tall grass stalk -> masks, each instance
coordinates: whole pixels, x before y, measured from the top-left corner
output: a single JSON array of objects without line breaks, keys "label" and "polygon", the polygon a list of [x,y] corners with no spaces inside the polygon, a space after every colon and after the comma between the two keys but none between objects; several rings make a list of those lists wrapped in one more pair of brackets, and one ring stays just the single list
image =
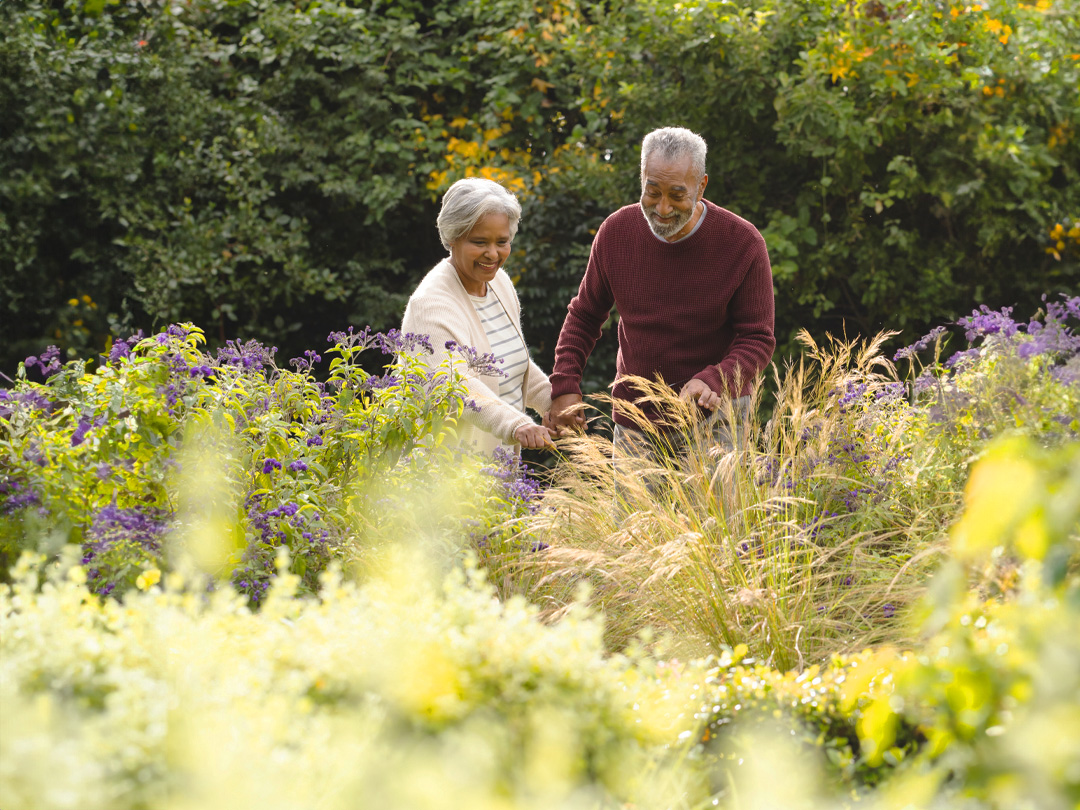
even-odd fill
[{"label": "tall grass stalk", "polygon": [[[909,407],[904,396],[896,397],[896,370],[879,353],[890,332],[865,342],[832,340],[820,347],[804,332],[805,358],[774,373],[776,407],[768,421],[738,413],[729,400],[723,407],[730,434],[744,437],[732,449],[717,444],[695,404],[680,399],[662,382],[634,379],[643,395],[633,404],[605,401],[628,415],[658,449],[644,459],[616,450],[609,439],[590,433],[561,441],[564,458],[538,512],[525,521],[521,531],[549,548],[514,565],[531,572],[519,589],[557,615],[573,585],[586,580],[592,587],[591,601],[606,615],[609,647],[620,648],[649,626],[669,635],[678,655],[694,656],[746,644],[753,656],[780,669],[796,668],[875,643],[906,640],[902,612],[920,594],[960,495],[952,491],[915,509],[904,500],[902,482],[910,462]],[[671,427],[660,431],[644,414],[647,406],[659,406]],[[753,405],[760,403],[761,384],[754,389]]]}]

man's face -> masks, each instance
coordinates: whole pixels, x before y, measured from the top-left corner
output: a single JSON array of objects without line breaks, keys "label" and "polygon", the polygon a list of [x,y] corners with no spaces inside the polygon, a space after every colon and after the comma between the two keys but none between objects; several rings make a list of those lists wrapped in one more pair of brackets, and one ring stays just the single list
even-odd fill
[{"label": "man's face", "polygon": [[669,241],[673,241],[686,235],[692,228],[696,206],[704,191],[708,180],[708,175],[699,178],[695,177],[689,157],[678,160],[666,160],[657,156],[647,160],[642,183],[641,208],[650,227],[656,235]]}]

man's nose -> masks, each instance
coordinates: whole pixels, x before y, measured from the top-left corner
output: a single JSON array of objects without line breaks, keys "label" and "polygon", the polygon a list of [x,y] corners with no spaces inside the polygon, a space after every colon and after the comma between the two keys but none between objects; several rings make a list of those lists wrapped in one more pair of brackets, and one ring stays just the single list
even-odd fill
[{"label": "man's nose", "polygon": [[656,207],[657,213],[662,217],[667,217],[672,212],[673,208],[670,202],[666,197],[662,197]]}]

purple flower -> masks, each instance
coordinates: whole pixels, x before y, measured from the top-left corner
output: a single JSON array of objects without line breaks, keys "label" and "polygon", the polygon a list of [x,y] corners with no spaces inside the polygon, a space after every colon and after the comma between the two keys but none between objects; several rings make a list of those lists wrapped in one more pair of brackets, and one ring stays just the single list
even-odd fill
[{"label": "purple flower", "polygon": [[81,417],[74,432],[71,437],[71,446],[78,446],[83,443],[86,435],[92,427],[92,422],[84,417]]},{"label": "purple flower", "polygon": [[951,369],[961,369],[968,365],[972,365],[979,359],[980,355],[979,350],[974,348],[955,353],[945,362],[945,367]]},{"label": "purple flower", "polygon": [[319,435],[314,435],[309,437],[306,441],[307,447],[315,446],[319,446],[323,445],[323,438]]},{"label": "purple flower", "polygon": [[300,460],[296,460],[289,464],[288,467],[289,471],[298,472],[306,471],[308,467],[304,461]]},{"label": "purple flower", "polygon": [[960,318],[955,323],[965,328],[966,339],[970,342],[977,338],[995,334],[1000,334],[1005,337],[1010,337],[1018,332],[1022,327],[1011,318],[1013,307],[1005,307],[998,311],[992,311],[985,305],[981,305],[979,310],[973,310],[971,317]]},{"label": "purple flower", "polygon": [[370,327],[365,327],[361,332],[355,332],[353,327],[349,326],[347,331],[343,331],[331,332],[327,337],[328,342],[342,348],[350,348],[359,347],[362,349],[370,348],[372,344],[372,337]]},{"label": "purple flower", "polygon": [[17,481],[0,482],[0,514],[6,514],[27,507],[40,504],[40,496],[24,484]]},{"label": "purple flower", "polygon": [[106,463],[102,463],[96,468],[95,473],[98,478],[102,480],[105,480],[109,478],[112,472],[112,466]]},{"label": "purple flower", "polygon": [[933,329],[927,334],[914,343],[897,351],[893,358],[894,361],[913,357],[917,353],[927,348],[934,343],[943,335],[947,332],[946,326],[938,326]]},{"label": "purple flower", "polygon": [[457,353],[464,358],[470,371],[480,375],[508,377],[507,373],[498,367],[497,363],[503,362],[501,358],[496,359],[493,353],[480,354],[475,348],[461,345],[455,341],[451,340],[445,343],[445,348],[449,351]]},{"label": "purple flower", "polygon": [[396,329],[391,329],[384,334],[376,334],[375,339],[376,344],[384,354],[416,353],[419,348],[428,354],[433,354],[434,351],[428,335],[423,334],[403,333]]},{"label": "purple flower", "polygon": [[848,381],[846,385],[844,394],[841,396],[838,403],[842,412],[846,411],[847,407],[861,400],[868,387],[866,383],[857,383],[853,381]]},{"label": "purple flower", "polygon": [[38,357],[34,356],[30,356],[25,359],[24,364],[26,368],[39,367],[44,377],[47,378],[61,369],[61,364],[59,360],[59,349],[55,345],[51,345]]},{"label": "purple flower", "polygon": [[193,366],[188,369],[189,376],[192,378],[206,378],[210,377],[215,373],[212,367],[205,365],[200,366]]},{"label": "purple flower", "polygon": [[7,419],[20,406],[25,406],[32,410],[48,411],[51,405],[50,400],[38,390],[33,388],[18,390],[13,392],[0,388],[0,419]]},{"label": "purple flower", "polygon": [[401,379],[389,372],[382,376],[370,376],[364,382],[363,387],[369,390],[385,390],[397,386],[401,384]]},{"label": "purple flower", "polygon": [[115,363],[121,359],[130,355],[131,349],[141,341],[144,337],[143,331],[140,329],[126,339],[118,339],[114,341],[110,350],[109,361]]},{"label": "purple flower", "polygon": [[274,470],[283,468],[281,462],[274,458],[266,458],[261,471],[266,474],[272,473]]},{"label": "purple flower", "polygon": [[894,382],[887,384],[874,392],[875,400],[880,404],[886,405],[897,401],[904,396],[905,390],[903,383]]},{"label": "purple flower", "polygon": [[244,342],[229,340],[225,346],[218,350],[217,359],[220,363],[246,369],[261,369],[273,366],[273,359],[278,347],[267,347],[255,340]]},{"label": "purple flower", "polygon": [[298,372],[305,373],[311,371],[315,364],[319,363],[322,359],[320,355],[312,350],[306,350],[303,357],[292,358],[289,362],[296,368]]},{"label": "purple flower", "polygon": [[896,609],[894,605],[890,603],[888,603],[883,606],[883,616],[886,618],[892,618],[895,614]]}]

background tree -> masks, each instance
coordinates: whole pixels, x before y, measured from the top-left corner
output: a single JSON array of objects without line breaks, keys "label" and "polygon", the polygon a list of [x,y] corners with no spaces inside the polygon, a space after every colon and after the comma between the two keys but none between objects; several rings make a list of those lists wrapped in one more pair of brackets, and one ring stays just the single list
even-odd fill
[{"label": "background tree", "polygon": [[[110,335],[184,319],[203,324],[212,340],[255,336],[294,354],[321,343],[330,327],[396,325],[411,287],[443,253],[433,226],[440,194],[458,177],[484,173],[520,194],[525,217],[509,266],[523,300],[527,334],[542,364],[549,365],[558,328],[584,267],[592,235],[606,213],[636,199],[639,139],[655,126],[677,124],[699,130],[710,144],[708,197],[755,222],[765,233],[774,265],[782,352],[798,328],[869,333],[885,326],[913,333],[982,304],[1033,306],[1042,293],[1080,288],[1080,141],[1078,0],[985,3],[899,2],[652,0],[605,2],[494,0],[272,2],[267,0],[28,0],[0,5],[0,108],[0,364],[6,368],[51,342],[80,355],[104,348]],[[614,340],[602,341],[585,383],[595,389],[610,380]]]}]

